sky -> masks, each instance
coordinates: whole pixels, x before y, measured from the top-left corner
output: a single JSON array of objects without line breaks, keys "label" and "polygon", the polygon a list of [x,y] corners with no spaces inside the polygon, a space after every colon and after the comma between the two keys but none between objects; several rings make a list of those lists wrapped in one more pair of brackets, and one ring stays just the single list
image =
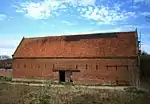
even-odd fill
[{"label": "sky", "polygon": [[14,52],[23,37],[36,37],[62,35],[68,35],[86,33],[96,33],[111,32],[130,31],[134,31],[137,27],[139,38],[141,41],[141,49],[146,52],[150,53],[150,0],[0,0],[0,55],[7,55],[11,56]]}]

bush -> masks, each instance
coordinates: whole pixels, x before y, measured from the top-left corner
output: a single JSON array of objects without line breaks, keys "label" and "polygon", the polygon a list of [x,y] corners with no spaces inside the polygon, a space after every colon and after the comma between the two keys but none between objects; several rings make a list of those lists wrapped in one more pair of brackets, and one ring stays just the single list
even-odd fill
[{"label": "bush", "polygon": [[24,101],[25,104],[52,104],[51,100],[52,102],[50,94],[48,93],[49,91],[48,90],[50,89],[53,82],[53,81],[54,80],[50,79],[45,82],[46,86],[44,86],[39,89],[35,92],[34,90],[32,93],[32,91],[25,96]]},{"label": "bush", "polygon": [[11,77],[1,76],[0,77],[0,82],[12,81],[12,78]]},{"label": "bush", "polygon": [[140,90],[135,87],[129,87],[124,89],[126,90],[124,91],[131,93],[136,93],[137,94],[144,93],[144,91]]}]

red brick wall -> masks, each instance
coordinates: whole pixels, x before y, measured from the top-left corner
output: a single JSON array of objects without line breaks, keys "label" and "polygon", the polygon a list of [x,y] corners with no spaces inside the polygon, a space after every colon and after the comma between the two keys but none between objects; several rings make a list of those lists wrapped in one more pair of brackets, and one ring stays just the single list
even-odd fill
[{"label": "red brick wall", "polygon": [[[133,76],[134,78],[137,73],[136,63],[137,63],[136,59],[14,59],[13,64],[13,77],[16,78],[24,78],[22,77],[28,78],[33,76],[37,76],[48,75],[49,73],[53,74],[55,80],[59,79],[58,78],[58,72],[54,72],[52,71],[53,65],[54,63],[54,68],[70,68],[75,69],[77,64],[77,66],[80,71],[81,72],[73,72],[73,79],[74,83],[87,84],[101,84],[108,83],[108,81],[116,82],[116,80],[126,81],[133,82]],[[115,67],[108,67],[107,69],[107,65],[128,65],[128,69],[124,67],[119,67],[118,66],[117,71]],[[87,69],[86,67],[87,64]],[[97,65],[97,69],[96,67]]]}]

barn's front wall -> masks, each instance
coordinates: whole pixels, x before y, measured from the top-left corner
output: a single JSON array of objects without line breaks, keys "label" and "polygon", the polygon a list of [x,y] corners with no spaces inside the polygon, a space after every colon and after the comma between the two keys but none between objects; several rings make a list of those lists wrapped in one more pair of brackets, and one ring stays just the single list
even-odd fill
[{"label": "barn's front wall", "polygon": [[[13,74],[14,78],[32,78],[52,75],[56,81],[60,81],[60,75],[63,75],[60,70],[65,70],[66,76],[71,76],[66,71],[72,71],[73,83],[84,84],[115,84],[113,83],[135,84],[138,79],[139,70],[137,66],[138,66],[138,38],[136,32],[119,32],[117,33],[95,34],[67,36],[48,37],[32,38],[23,38],[20,44],[16,50],[13,56]],[[68,77],[66,78],[68,81]]]},{"label": "barn's front wall", "polygon": [[135,84],[135,83],[137,80],[138,76],[137,59],[135,58],[123,58],[117,59],[113,58],[111,59],[14,59],[13,62],[13,74],[14,78],[30,78],[44,76],[48,76],[53,75],[54,79],[54,80],[59,81],[59,73],[58,71],[54,71],[54,69],[61,70],[67,69],[72,70],[73,70],[75,69],[80,71],[76,72],[72,72],[73,82],[77,84],[117,84],[115,83],[122,84]]}]

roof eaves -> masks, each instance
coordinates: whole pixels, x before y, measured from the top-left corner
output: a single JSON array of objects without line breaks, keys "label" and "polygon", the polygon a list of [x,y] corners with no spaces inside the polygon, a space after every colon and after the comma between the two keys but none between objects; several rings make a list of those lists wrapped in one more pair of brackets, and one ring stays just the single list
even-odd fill
[{"label": "roof eaves", "polygon": [[23,37],[21,41],[17,47],[15,51],[12,56],[12,58],[13,58],[17,51],[20,46],[25,38]]}]

